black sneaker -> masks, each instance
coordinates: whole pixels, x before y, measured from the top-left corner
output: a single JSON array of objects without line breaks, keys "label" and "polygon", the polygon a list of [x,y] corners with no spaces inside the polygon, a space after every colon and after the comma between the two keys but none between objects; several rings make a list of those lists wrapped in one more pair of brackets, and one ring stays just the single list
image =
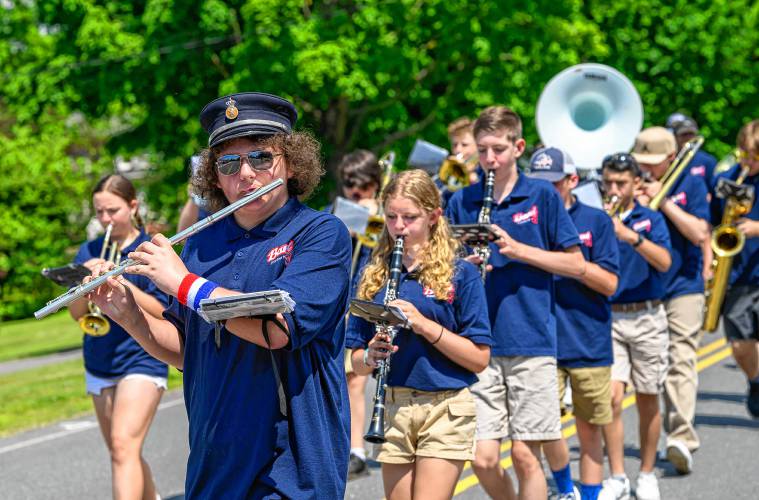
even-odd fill
[{"label": "black sneaker", "polygon": [[749,411],[754,418],[759,418],[759,382],[750,382],[747,400],[747,407]]},{"label": "black sneaker", "polygon": [[348,477],[348,481],[364,476],[369,475],[369,470],[366,461],[357,456],[351,453],[349,458]]}]

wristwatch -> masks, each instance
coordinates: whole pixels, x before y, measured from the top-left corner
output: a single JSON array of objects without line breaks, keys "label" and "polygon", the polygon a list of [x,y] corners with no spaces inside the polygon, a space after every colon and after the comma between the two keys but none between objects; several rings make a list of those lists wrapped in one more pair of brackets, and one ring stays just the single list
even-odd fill
[{"label": "wristwatch", "polygon": [[633,248],[636,248],[642,244],[644,240],[642,233],[637,233],[638,237],[637,241],[634,243],[632,245]]}]

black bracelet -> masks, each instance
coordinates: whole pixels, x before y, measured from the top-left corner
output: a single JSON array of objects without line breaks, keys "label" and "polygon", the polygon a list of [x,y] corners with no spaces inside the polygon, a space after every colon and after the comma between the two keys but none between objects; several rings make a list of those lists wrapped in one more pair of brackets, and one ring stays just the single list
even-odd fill
[{"label": "black bracelet", "polygon": [[642,233],[638,233],[638,238],[636,242],[631,245],[633,246],[631,247],[636,248],[642,244],[644,240]]},{"label": "black bracelet", "polygon": [[434,345],[439,342],[442,337],[445,330],[444,326],[441,326],[441,331],[439,335],[435,341],[430,343],[432,344],[430,345]]}]

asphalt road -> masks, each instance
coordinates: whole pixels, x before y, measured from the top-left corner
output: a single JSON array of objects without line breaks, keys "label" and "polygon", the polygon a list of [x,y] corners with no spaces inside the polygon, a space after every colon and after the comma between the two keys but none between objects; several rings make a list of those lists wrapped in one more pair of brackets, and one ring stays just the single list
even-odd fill
[{"label": "asphalt road", "polygon": [[[746,381],[735,365],[724,342],[713,344],[717,336],[706,338],[710,344],[703,348],[700,360],[701,377],[696,422],[702,441],[702,446],[695,456],[695,469],[692,475],[681,477],[665,462],[658,462],[657,467],[663,499],[759,499],[759,421],[750,419],[745,408]],[[107,453],[92,415],[91,416],[24,433],[0,440],[0,499],[110,499],[110,470]],[[145,456],[152,468],[163,499],[183,499],[184,470],[187,453],[187,421],[180,392],[166,394],[146,441]],[[626,469],[633,482],[638,470],[637,417],[633,403],[628,400],[629,407],[624,412],[626,435]],[[369,476],[350,482],[346,494],[349,499],[379,499],[383,497],[380,469],[375,466]],[[456,499],[482,499],[487,498],[468,467],[464,472],[458,485]],[[565,433],[569,439],[574,479],[578,478],[577,463],[579,455],[573,424],[571,420],[565,422]],[[505,451],[502,463],[510,467],[509,454]],[[374,388],[371,380],[367,392]]]}]

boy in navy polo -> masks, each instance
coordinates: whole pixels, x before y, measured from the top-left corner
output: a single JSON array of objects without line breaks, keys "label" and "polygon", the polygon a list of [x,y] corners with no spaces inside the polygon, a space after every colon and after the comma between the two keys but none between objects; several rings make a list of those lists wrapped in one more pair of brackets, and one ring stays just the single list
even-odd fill
[{"label": "boy in navy polo", "polygon": [[[580,444],[580,495],[583,500],[597,499],[603,477],[603,457],[602,426],[611,423],[611,366],[613,361],[611,331],[611,310],[609,298],[616,291],[619,271],[618,247],[613,224],[605,212],[579,202],[572,192],[579,180],[575,166],[568,154],[556,148],[544,148],[535,152],[530,161],[530,177],[552,182],[560,196],[580,236],[582,251],[586,261],[586,274],[579,280],[555,276],[557,339],[557,357],[560,401],[563,401],[567,379],[571,383],[573,408]],[[569,463],[569,451],[565,439],[561,439],[544,444],[543,449],[551,467],[561,499],[574,498]]]},{"label": "boy in navy polo", "polygon": [[[692,471],[692,453],[700,444],[694,425],[698,375],[696,367],[703,320],[704,294],[704,283],[702,275],[702,246],[709,241],[707,190],[701,180],[684,172],[676,180],[658,209],[665,218],[670,237],[672,265],[664,277],[665,287],[664,302],[669,328],[669,367],[664,386],[665,415],[663,419],[664,429],[667,434],[667,458],[681,475]],[[676,139],[666,128],[652,127],[639,132],[632,153],[643,171],[650,175],[652,182],[644,183],[639,202],[645,205],[660,192],[662,185],[660,181],[677,154]]]},{"label": "boy in navy polo", "polygon": [[612,326],[614,361],[612,368],[612,400],[613,422],[605,427],[604,434],[612,477],[606,480],[600,498],[606,499],[627,498],[630,492],[630,484],[624,472],[624,439],[621,415],[625,385],[631,382],[635,390],[641,432],[640,443],[641,466],[636,488],[637,497],[642,500],[659,499],[658,481],[653,471],[661,423],[658,398],[668,367],[667,361],[668,337],[666,314],[662,302],[665,292],[664,274],[671,266],[669,233],[663,218],[660,214],[638,204],[633,195],[641,180],[640,168],[634,158],[625,152],[605,158],[603,164],[603,182],[606,195],[617,201],[612,220],[618,241],[620,269],[618,289],[612,299]]},{"label": "boy in navy polo", "polygon": [[[686,168],[686,174],[688,174],[702,180],[707,191],[713,194],[715,170],[717,163],[717,159],[701,147],[693,157]],[[699,133],[699,128],[696,121],[692,118],[681,113],[673,113],[667,119],[665,127],[674,135],[677,143],[677,150],[681,149],[686,143],[696,137]]]},{"label": "boy in navy polo", "polygon": [[[291,131],[297,116],[294,106],[280,97],[258,93],[240,93],[217,99],[204,108],[199,119],[211,137],[192,185],[213,212],[280,178],[286,183],[187,240],[180,260],[165,237],[158,235],[129,255],[139,263],[126,271],[146,276],[173,298],[162,320],[144,315],[118,280],[112,280],[92,295],[94,300],[150,353],[184,370],[184,393],[189,420],[189,454],[184,494],[189,498],[343,498],[349,451],[349,412],[344,369],[344,333],[336,327],[346,309],[349,287],[350,241],[346,227],[333,215],[308,209],[297,198],[311,193],[323,173],[318,143],[309,134]],[[219,333],[196,312],[201,299],[272,289],[287,291],[295,303],[293,312],[260,317],[228,319]]]},{"label": "boy in navy polo", "polygon": [[[514,498],[514,492],[510,478],[500,466],[500,441],[510,435],[512,440],[512,457],[519,482],[521,495],[539,498],[548,495],[540,458],[541,442],[560,439],[561,430],[556,369],[556,333],[553,274],[579,278],[585,273],[585,262],[579,247],[580,240],[559,196],[548,182],[531,179],[518,173],[515,162],[524,150],[521,118],[507,107],[495,106],[484,110],[475,122],[474,129],[480,164],[486,170],[493,170],[495,175],[491,221],[499,239],[491,247],[490,268],[485,284],[491,326],[495,343],[489,367],[478,376],[479,380],[472,388],[477,404],[477,448],[473,468],[485,490],[492,498]],[[446,213],[453,224],[476,223],[483,204],[485,183],[481,182],[456,192],[447,206]],[[469,257],[474,262],[479,264],[479,257]]]},{"label": "boy in navy polo", "polygon": [[[755,200],[750,211],[737,222],[736,226],[746,237],[743,249],[733,260],[729,286],[722,310],[723,321],[726,337],[730,342],[735,360],[747,377],[748,385],[747,409],[754,418],[759,418],[759,250],[759,203]],[[755,119],[743,126],[738,135],[737,142],[741,162],[720,176],[734,181],[742,175],[746,175],[743,184],[754,186],[755,196],[759,195],[759,120]],[[724,200],[717,198],[720,208],[719,213],[724,212]]]}]

